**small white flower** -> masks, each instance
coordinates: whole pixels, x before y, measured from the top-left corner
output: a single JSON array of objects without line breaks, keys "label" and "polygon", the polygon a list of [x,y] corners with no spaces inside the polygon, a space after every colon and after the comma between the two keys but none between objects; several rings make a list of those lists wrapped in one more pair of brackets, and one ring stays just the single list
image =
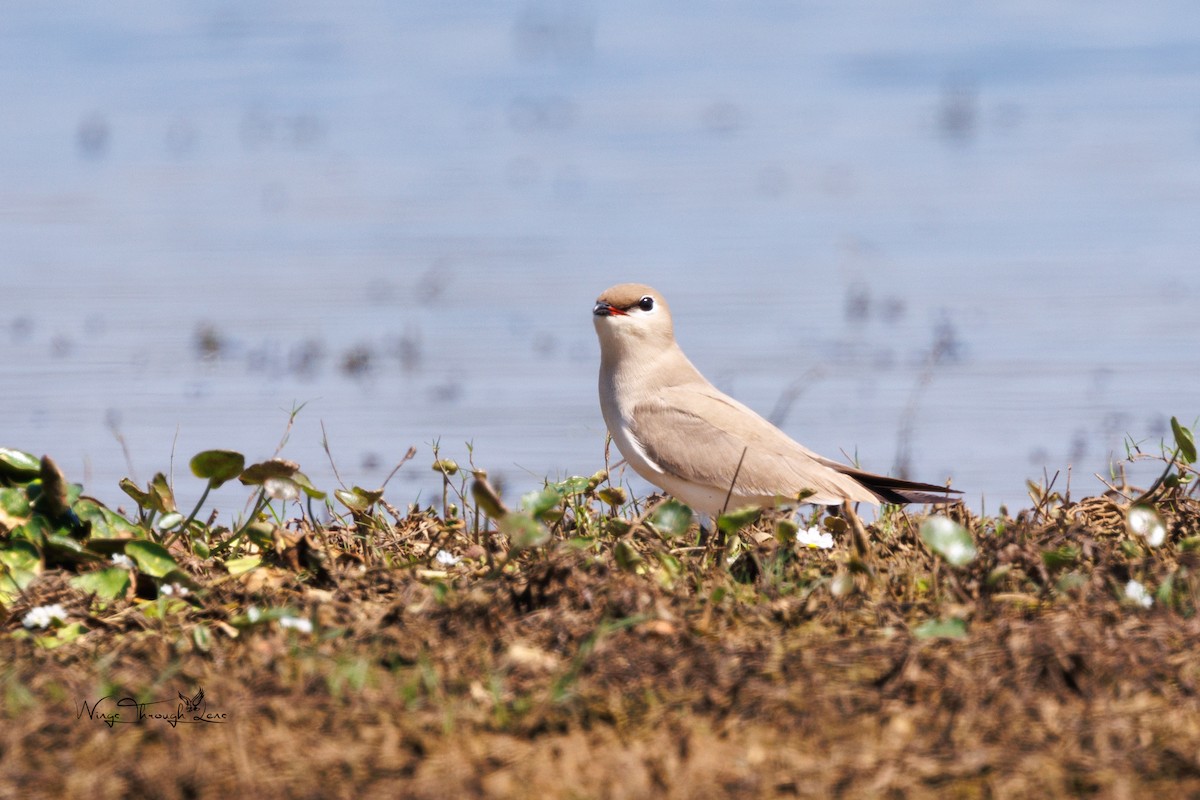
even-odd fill
[{"label": "small white flower", "polygon": [[252,605],[247,610],[246,614],[247,618],[250,623],[256,623],[261,619],[262,613],[258,607]]},{"label": "small white flower", "polygon": [[54,620],[65,621],[67,616],[66,612],[60,604],[53,604],[33,608],[23,617],[22,622],[26,628],[48,628]]},{"label": "small white flower", "polygon": [[1124,592],[1126,598],[1134,603],[1139,605],[1144,608],[1150,608],[1153,603],[1153,598],[1145,586],[1136,580],[1131,580],[1125,585]]},{"label": "small white flower", "polygon": [[814,549],[829,549],[833,547],[834,541],[832,534],[827,532],[822,532],[814,526],[804,530],[799,531],[796,536],[796,543],[798,547],[806,547]]},{"label": "small white flower", "polygon": [[306,634],[311,634],[313,631],[313,626],[310,619],[290,616],[279,617],[278,623],[281,627],[294,629]]},{"label": "small white flower", "polygon": [[445,550],[439,550],[434,559],[439,563],[448,566],[453,566],[457,564],[461,561],[461,558]]},{"label": "small white flower", "polygon": [[173,596],[186,597],[190,592],[187,587],[177,584],[164,584],[159,589],[160,596]]},{"label": "small white flower", "polygon": [[128,570],[133,569],[134,563],[130,557],[122,553],[118,553],[111,556],[111,561],[114,566]]}]

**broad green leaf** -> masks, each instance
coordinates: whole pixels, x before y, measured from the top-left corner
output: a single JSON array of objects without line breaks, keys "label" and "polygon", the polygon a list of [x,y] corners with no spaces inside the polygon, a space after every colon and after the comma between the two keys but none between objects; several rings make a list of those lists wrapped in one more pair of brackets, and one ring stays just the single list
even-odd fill
[{"label": "broad green leaf", "polygon": [[[316,488],[306,474],[297,470],[291,479],[304,493],[308,497],[315,500],[322,500],[326,497],[326,493]],[[383,491],[379,490],[377,500],[382,497]],[[367,490],[360,490],[372,495],[376,492],[367,492]]]},{"label": "broad green leaf", "polygon": [[499,521],[498,526],[500,531],[508,536],[514,550],[520,550],[542,546],[550,540],[550,534],[545,528],[528,514],[523,512],[514,512],[506,515]]},{"label": "broad green leaf", "polygon": [[334,489],[334,495],[336,499],[353,512],[365,513],[371,505],[360,493],[353,490],[341,489]]},{"label": "broad green leaf", "polygon": [[43,547],[43,553],[48,563],[59,564],[79,564],[103,560],[103,556],[97,554],[88,549],[79,541],[61,531],[46,535]]},{"label": "broad green leaf", "polygon": [[1193,434],[1191,430],[1182,426],[1174,415],[1171,419],[1171,426],[1177,447],[1183,460],[1189,464],[1194,463],[1197,458],[1197,449]]},{"label": "broad green leaf", "polygon": [[334,491],[334,496],[344,505],[352,511],[356,512],[365,513],[383,497],[383,490],[366,490],[354,485],[350,490],[338,489]]},{"label": "broad green leaf", "polygon": [[38,549],[32,544],[26,541],[15,540],[7,543],[4,548],[0,550],[0,564],[10,568],[36,572],[41,572],[41,558]]},{"label": "broad green leaf", "polygon": [[656,510],[650,516],[648,521],[659,534],[667,538],[673,538],[681,536],[686,532],[692,521],[692,510],[687,506],[673,499],[660,504]]},{"label": "broad green leaf", "polygon": [[129,589],[131,581],[129,571],[118,567],[112,567],[82,574],[74,577],[69,580],[70,585],[87,593],[93,593],[106,600],[115,600],[125,597]]},{"label": "broad green leaf", "polygon": [[579,476],[572,476],[556,484],[552,484],[550,488],[555,489],[559,492],[561,496],[568,497],[584,494],[590,490],[593,486],[590,478]]},{"label": "broad green leaf", "polygon": [[272,478],[283,479],[292,479],[299,470],[299,465],[294,462],[282,459],[271,459],[267,461],[256,463],[245,469],[239,477],[241,483],[247,485],[260,485],[265,481]]},{"label": "broad green leaf", "polygon": [[540,519],[562,502],[564,495],[553,486],[545,489],[528,493],[521,498],[521,505],[523,509],[536,519]]},{"label": "broad green leaf", "polygon": [[41,515],[35,515],[23,524],[12,530],[11,539],[22,539],[40,547],[44,543],[46,536],[53,532],[53,528],[47,518]]},{"label": "broad green leaf", "polygon": [[14,528],[28,520],[33,513],[27,492],[23,489],[11,488],[0,488],[0,524],[10,529]]},{"label": "broad green leaf", "polygon": [[91,526],[89,542],[96,538],[106,539],[119,538],[123,534],[126,538],[134,536],[137,527],[122,516],[107,508],[91,497],[82,497],[71,507],[81,522]]},{"label": "broad green leaf", "polygon": [[88,632],[88,628],[80,622],[74,622],[57,629],[53,634],[45,635],[37,637],[40,645],[47,649],[53,649],[73,641],[84,634]]},{"label": "broad green leaf", "polygon": [[178,565],[166,549],[162,545],[146,540],[129,540],[125,546],[125,553],[135,561],[141,573],[154,577],[163,577],[173,570],[178,569]]},{"label": "broad green leaf", "polygon": [[9,448],[0,448],[0,481],[7,480],[14,483],[28,483],[39,476],[40,462],[34,455],[25,452]]},{"label": "broad green leaf", "polygon": [[7,543],[6,548],[0,551],[0,604],[9,605],[35,580],[42,570],[41,558],[38,549],[27,541],[15,540]]},{"label": "broad green leaf", "polygon": [[262,561],[261,555],[252,555],[243,557],[226,560],[224,565],[230,575],[239,575],[247,572],[261,565]]},{"label": "broad green leaf", "polygon": [[911,630],[916,639],[961,639],[966,637],[967,633],[965,621],[957,618],[946,620],[937,620],[933,619],[927,620]]},{"label": "broad green leaf", "polygon": [[215,449],[203,451],[194,456],[189,463],[191,470],[196,477],[207,480],[213,488],[218,488],[226,482],[239,476],[245,468],[245,456],[237,451]]},{"label": "broad green leaf", "polygon": [[734,510],[726,514],[722,514],[717,520],[717,526],[720,530],[728,535],[732,535],[757,521],[761,515],[762,511],[759,507],[750,506]]},{"label": "broad green leaf", "polygon": [[1134,506],[1129,509],[1126,520],[1128,529],[1131,534],[1141,537],[1149,547],[1159,547],[1165,542],[1167,533],[1166,525],[1159,514],[1151,507],[1143,504]]},{"label": "broad green leaf", "polygon": [[944,516],[936,516],[928,519],[923,523],[920,529],[921,538],[930,548],[953,566],[963,566],[971,562],[977,554],[977,549],[968,531],[956,522]]}]

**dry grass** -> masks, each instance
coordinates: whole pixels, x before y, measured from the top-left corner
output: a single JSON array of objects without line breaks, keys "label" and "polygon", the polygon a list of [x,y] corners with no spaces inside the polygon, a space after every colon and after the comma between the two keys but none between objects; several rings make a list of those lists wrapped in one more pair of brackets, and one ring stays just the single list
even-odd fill
[{"label": "dry grass", "polygon": [[[847,536],[832,550],[789,551],[763,535],[731,566],[715,542],[691,547],[638,532],[576,538],[569,512],[547,546],[510,554],[502,538],[422,512],[402,516],[397,524],[278,533],[270,564],[233,578],[209,561],[185,563],[205,587],[183,603],[128,598],[101,608],[53,570],[40,577],[3,629],[19,631],[21,614],[31,605],[60,601],[90,632],[56,649],[0,635],[0,681],[6,722],[0,729],[0,770],[3,796],[195,798],[246,794],[263,797],[907,797],[1194,796],[1200,793],[1200,582],[1196,577],[1200,503],[1182,495],[1158,506],[1170,529],[1167,544],[1151,550],[1125,532],[1123,511],[1102,497],[985,521],[953,509],[979,546],[978,558],[961,570],[949,567],[923,545],[916,520],[893,513],[870,528],[875,550],[867,564],[853,557]],[[106,724],[78,711],[106,694],[170,701],[203,687],[208,711],[228,714],[224,724]],[[292,609],[316,623],[313,635],[244,617],[249,606]],[[951,618],[966,623],[961,639],[919,635],[922,623]],[[1122,599],[1130,578],[1160,592],[1149,610]],[[454,567],[432,561],[437,548],[465,557]],[[770,529],[767,520],[742,534],[745,542]]]}]

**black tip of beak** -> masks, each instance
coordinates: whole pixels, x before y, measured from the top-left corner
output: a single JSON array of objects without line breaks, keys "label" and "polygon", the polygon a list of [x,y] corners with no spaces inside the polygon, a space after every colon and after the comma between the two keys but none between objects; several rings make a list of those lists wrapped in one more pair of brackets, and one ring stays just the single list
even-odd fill
[{"label": "black tip of beak", "polygon": [[603,317],[619,315],[624,313],[607,302],[599,301],[593,306],[593,315]]}]

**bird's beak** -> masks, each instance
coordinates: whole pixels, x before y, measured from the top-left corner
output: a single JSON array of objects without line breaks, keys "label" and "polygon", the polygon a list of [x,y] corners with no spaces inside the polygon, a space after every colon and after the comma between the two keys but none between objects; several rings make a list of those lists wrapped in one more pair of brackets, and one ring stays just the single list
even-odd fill
[{"label": "bird's beak", "polygon": [[626,312],[604,301],[597,301],[593,309],[593,315],[602,317],[613,316],[626,316]]}]

